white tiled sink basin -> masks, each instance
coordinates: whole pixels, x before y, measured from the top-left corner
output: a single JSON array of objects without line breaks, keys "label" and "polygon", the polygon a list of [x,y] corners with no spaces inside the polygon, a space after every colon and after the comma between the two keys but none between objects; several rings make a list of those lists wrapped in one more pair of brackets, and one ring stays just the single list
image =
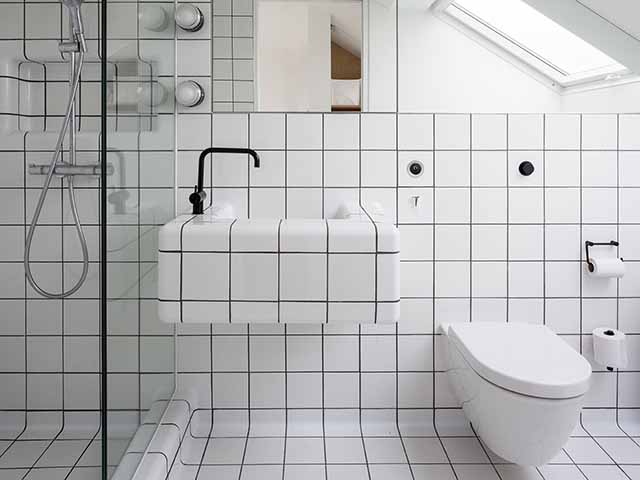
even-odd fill
[{"label": "white tiled sink basin", "polygon": [[164,322],[175,323],[393,323],[398,321],[400,296],[400,242],[398,229],[379,215],[371,215],[357,207],[343,208],[339,219],[235,219],[228,207],[200,215],[182,215],[161,228],[159,242],[159,315]]}]

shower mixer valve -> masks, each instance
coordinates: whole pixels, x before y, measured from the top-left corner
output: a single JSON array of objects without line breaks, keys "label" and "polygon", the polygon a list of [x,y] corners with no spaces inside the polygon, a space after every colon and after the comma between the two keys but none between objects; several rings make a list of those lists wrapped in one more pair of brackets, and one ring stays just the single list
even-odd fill
[{"label": "shower mixer valve", "polygon": [[[96,163],[92,164],[74,165],[64,162],[60,162],[55,165],[53,174],[58,177],[81,176],[101,176],[101,164]],[[49,172],[50,164],[30,164],[28,168],[29,175],[47,175]],[[107,175],[110,176],[114,174],[114,168],[112,164],[107,164]]]},{"label": "shower mixer valve", "polygon": [[58,45],[58,49],[60,53],[76,53],[80,52],[80,46],[78,42],[76,41],[61,41]]}]

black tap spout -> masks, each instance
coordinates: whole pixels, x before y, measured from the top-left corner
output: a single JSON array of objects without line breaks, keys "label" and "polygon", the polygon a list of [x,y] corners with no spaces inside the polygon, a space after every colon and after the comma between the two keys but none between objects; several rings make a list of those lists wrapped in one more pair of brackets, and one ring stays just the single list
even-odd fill
[{"label": "black tap spout", "polygon": [[193,207],[192,213],[196,215],[204,213],[204,202],[206,198],[206,193],[203,188],[204,180],[204,164],[206,156],[212,153],[221,153],[245,155],[250,155],[253,159],[255,168],[260,168],[260,158],[258,154],[255,150],[247,148],[233,148],[211,147],[204,150],[200,153],[198,167],[198,175],[197,184],[194,188],[194,192],[189,195],[189,200]]}]

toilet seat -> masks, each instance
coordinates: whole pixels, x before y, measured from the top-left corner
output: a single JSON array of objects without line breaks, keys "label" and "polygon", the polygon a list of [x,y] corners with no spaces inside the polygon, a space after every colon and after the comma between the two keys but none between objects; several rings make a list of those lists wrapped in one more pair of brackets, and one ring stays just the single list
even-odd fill
[{"label": "toilet seat", "polygon": [[591,366],[582,356],[544,325],[484,322],[482,323],[458,323],[449,325],[448,336],[474,371],[483,378],[499,387],[524,395],[548,399],[566,399],[580,396],[588,392]]}]

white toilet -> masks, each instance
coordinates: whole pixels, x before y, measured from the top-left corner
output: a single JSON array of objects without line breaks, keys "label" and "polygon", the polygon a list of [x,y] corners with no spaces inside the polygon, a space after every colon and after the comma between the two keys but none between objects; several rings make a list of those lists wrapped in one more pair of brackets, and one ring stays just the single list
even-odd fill
[{"label": "white toilet", "polygon": [[542,465],[554,457],[566,442],[577,423],[590,382],[591,366],[581,355],[545,326],[513,323],[457,323],[443,326],[447,341],[447,374],[457,399],[479,436],[491,450],[505,459],[520,465]]}]

